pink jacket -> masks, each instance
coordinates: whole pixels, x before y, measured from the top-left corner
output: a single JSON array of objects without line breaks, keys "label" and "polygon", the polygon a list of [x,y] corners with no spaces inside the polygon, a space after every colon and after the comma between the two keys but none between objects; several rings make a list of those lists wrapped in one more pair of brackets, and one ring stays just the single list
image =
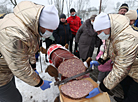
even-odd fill
[{"label": "pink jacket", "polygon": [[[112,65],[114,65],[110,63],[112,62],[111,59],[107,61],[104,65],[100,65],[98,66],[98,70],[102,72],[111,71],[112,69]],[[103,53],[103,51],[100,51],[96,58],[97,61]]]}]

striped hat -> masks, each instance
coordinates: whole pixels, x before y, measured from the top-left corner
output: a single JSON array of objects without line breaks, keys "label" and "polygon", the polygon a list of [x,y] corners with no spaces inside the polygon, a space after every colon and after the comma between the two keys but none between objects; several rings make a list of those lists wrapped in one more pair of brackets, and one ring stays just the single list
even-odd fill
[{"label": "striped hat", "polygon": [[122,9],[126,9],[128,12],[129,9],[128,4],[124,3],[120,6],[119,10]]}]

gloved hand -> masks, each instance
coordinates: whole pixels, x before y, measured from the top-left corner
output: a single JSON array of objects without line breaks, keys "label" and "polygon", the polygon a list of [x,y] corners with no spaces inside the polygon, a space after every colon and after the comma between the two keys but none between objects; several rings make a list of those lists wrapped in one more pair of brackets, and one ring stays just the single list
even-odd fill
[{"label": "gloved hand", "polygon": [[99,61],[91,61],[90,63],[90,67],[91,69],[93,65],[96,66],[101,65],[97,62]]},{"label": "gloved hand", "polygon": [[44,84],[41,86],[39,87],[43,90],[44,90],[48,88],[50,88],[50,83],[53,81],[50,81],[44,80]]},{"label": "gloved hand", "polygon": [[36,69],[35,72],[39,75],[38,71]]},{"label": "gloved hand", "polygon": [[98,88],[94,88],[91,92],[90,91],[88,96],[86,96],[86,98],[90,98],[95,96],[100,93],[99,89]]}]

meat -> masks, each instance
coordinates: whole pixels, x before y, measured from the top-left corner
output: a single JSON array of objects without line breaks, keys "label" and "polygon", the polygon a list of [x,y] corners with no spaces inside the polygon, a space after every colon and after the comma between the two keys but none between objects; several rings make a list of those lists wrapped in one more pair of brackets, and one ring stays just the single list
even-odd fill
[{"label": "meat", "polygon": [[55,66],[56,67],[57,67],[64,61],[69,59],[76,58],[72,53],[66,50],[62,49],[58,49],[54,51],[51,55],[51,59],[53,63]]},{"label": "meat", "polygon": [[94,87],[93,86],[91,82],[87,80],[80,80],[76,81],[77,80],[69,82],[68,83],[61,86],[60,90],[63,95],[72,99],[80,99],[86,97],[88,95],[90,91],[92,91]]},{"label": "meat", "polygon": [[86,71],[86,68],[83,63],[80,59],[69,59],[65,61],[60,64],[58,68],[58,71],[61,75],[62,73],[62,76],[66,77],[70,77],[78,74]]}]

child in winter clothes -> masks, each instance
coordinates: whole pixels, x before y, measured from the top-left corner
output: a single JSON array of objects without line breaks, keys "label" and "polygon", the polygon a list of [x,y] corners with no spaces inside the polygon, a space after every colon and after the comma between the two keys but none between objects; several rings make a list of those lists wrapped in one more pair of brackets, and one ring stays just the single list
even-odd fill
[{"label": "child in winter clothes", "polygon": [[[112,64],[113,66],[111,59],[108,61],[103,65],[98,66],[99,73],[98,76],[97,83],[100,83],[109,73],[112,69]],[[98,60],[99,59],[101,55],[103,55],[105,47],[106,48],[105,44],[105,40],[102,40],[103,44],[104,45],[101,45],[99,54],[97,55],[96,60]]]}]

